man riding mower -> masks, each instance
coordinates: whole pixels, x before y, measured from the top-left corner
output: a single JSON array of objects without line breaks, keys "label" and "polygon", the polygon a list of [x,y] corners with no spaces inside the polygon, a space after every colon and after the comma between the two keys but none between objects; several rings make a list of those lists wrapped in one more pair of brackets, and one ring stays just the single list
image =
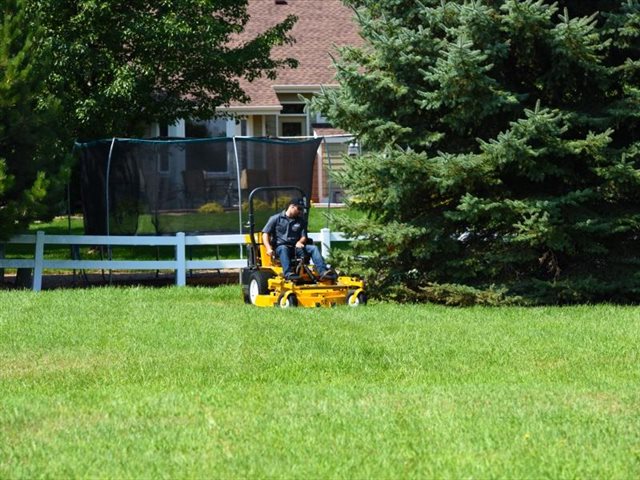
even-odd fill
[{"label": "man riding mower", "polygon": [[[326,265],[319,250],[307,235],[307,224],[309,209],[307,198],[298,187],[259,187],[249,194],[249,207],[248,266],[241,271],[241,280],[245,302],[258,306],[277,306],[285,308],[298,306],[315,307],[346,305],[356,306],[365,304],[364,281],[358,277],[338,275]],[[282,212],[271,216],[261,232],[255,232],[254,197],[261,191],[294,190],[300,193],[300,197],[293,198]]]}]

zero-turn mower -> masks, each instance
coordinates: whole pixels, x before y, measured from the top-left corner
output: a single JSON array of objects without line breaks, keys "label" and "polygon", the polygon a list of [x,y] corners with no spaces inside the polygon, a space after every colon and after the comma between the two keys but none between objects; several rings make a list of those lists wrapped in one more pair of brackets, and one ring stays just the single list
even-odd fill
[{"label": "zero-turn mower", "polygon": [[339,275],[333,278],[321,279],[315,268],[305,256],[294,255],[292,262],[296,280],[285,280],[282,268],[277,258],[269,256],[262,241],[262,231],[255,232],[254,198],[257,193],[266,191],[293,190],[300,192],[305,204],[303,216],[306,224],[309,213],[309,203],[307,197],[300,188],[292,186],[284,187],[258,187],[251,192],[248,199],[249,213],[249,235],[246,235],[248,266],[241,271],[241,281],[245,303],[261,307],[276,307],[287,308],[300,306],[305,307],[331,307],[341,305],[357,306],[364,305],[367,299],[364,282],[360,277]]}]

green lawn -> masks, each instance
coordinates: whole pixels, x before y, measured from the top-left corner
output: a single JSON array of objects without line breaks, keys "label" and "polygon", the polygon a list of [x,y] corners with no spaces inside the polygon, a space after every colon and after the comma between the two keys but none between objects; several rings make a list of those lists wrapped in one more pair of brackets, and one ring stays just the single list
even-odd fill
[{"label": "green lawn", "polygon": [[38,293],[0,290],[0,478],[249,478],[586,478],[640,478],[640,308],[601,306],[561,308],[456,308],[384,304],[355,309],[294,310],[259,309],[241,304],[239,286],[210,289],[200,288],[55,290]]}]

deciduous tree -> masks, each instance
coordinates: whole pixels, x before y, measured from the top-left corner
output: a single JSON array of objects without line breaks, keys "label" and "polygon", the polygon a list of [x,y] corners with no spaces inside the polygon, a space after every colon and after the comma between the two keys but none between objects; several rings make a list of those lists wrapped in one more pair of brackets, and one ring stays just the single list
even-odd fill
[{"label": "deciduous tree", "polygon": [[252,79],[262,75],[273,76],[278,68],[296,66],[295,59],[271,59],[271,47],[292,41],[288,34],[296,19],[291,16],[246,42],[237,40],[248,22],[247,0],[7,0],[2,3],[0,75],[0,108],[4,117],[0,129],[0,236],[5,237],[19,230],[61,198],[56,189],[58,174],[67,172],[68,156],[74,140],[121,136],[140,135],[146,126],[155,122],[170,124],[181,118],[211,118],[217,107],[236,100],[248,100],[238,83],[241,78]]},{"label": "deciduous tree", "polygon": [[273,46],[291,41],[287,34],[296,19],[289,17],[243,44],[237,40],[248,20],[247,0],[32,0],[34,11],[43,27],[43,34],[51,49],[53,64],[48,86],[61,100],[68,124],[77,138],[87,138],[139,134],[143,126],[155,121],[171,123],[177,119],[190,117],[207,118],[214,116],[216,107],[237,100],[247,100],[237,81],[242,77],[250,79],[263,75],[273,75],[277,68],[297,64],[293,59],[272,60],[270,53]]}]

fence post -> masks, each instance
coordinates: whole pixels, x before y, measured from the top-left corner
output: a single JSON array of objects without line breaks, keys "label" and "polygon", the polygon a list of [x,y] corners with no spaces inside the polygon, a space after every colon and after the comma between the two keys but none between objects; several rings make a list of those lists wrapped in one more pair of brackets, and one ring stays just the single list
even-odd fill
[{"label": "fence post", "polygon": [[331,248],[331,232],[329,228],[322,228],[320,233],[321,235],[321,252],[323,257],[327,258],[329,256]]},{"label": "fence post", "polygon": [[184,232],[178,232],[176,235],[176,261],[177,265],[176,272],[176,286],[186,286],[186,240]]},{"label": "fence post", "polygon": [[36,292],[40,291],[42,286],[42,280],[44,259],[44,255],[45,231],[37,231],[36,236],[34,267],[33,284],[32,289]]}]

